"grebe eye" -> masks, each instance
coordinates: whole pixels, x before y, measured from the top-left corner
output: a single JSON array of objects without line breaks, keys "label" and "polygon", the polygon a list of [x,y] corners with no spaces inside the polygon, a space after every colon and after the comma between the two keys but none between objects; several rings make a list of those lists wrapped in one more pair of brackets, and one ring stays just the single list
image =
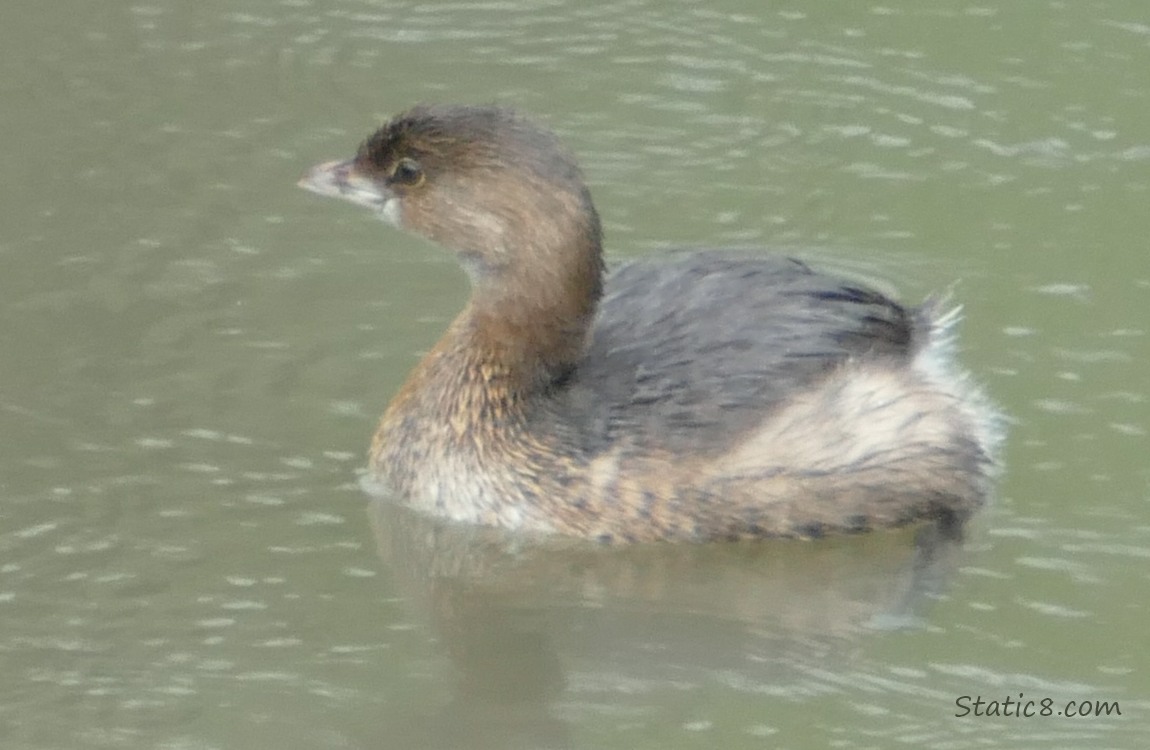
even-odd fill
[{"label": "grebe eye", "polygon": [[394,183],[409,186],[413,186],[422,182],[424,178],[424,174],[421,166],[418,161],[406,157],[399,160],[396,164],[391,174],[390,181]]}]

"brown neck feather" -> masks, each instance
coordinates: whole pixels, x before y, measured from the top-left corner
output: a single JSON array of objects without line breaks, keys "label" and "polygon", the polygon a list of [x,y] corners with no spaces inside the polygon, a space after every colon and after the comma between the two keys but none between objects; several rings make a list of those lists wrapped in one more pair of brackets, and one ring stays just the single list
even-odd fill
[{"label": "brown neck feather", "polygon": [[492,284],[494,288],[477,287],[470,302],[452,328],[469,339],[468,344],[479,357],[507,371],[512,380],[529,389],[545,387],[566,376],[581,358],[590,326],[602,291],[602,261],[597,241],[594,246],[553,254],[566,261],[566,268],[551,266],[535,273],[513,270]]}]

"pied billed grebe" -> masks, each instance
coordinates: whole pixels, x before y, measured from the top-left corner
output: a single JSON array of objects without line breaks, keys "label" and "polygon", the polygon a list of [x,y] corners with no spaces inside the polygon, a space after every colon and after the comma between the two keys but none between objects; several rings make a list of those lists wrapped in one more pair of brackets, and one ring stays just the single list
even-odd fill
[{"label": "pied billed grebe", "polygon": [[472,295],[466,307],[417,366],[383,416],[371,448],[371,472],[414,508],[454,520],[613,541],[801,536],[895,526],[926,518],[965,518],[988,494],[998,434],[996,412],[950,361],[952,314],[939,315],[934,304],[911,310],[865,286],[817,272],[798,260],[710,251],[626,264],[604,280],[600,221],[580,171],[553,134],[508,110],[486,106],[418,106],[386,123],[364,142],[353,159],[317,165],[300,183],[306,189],[368,207],[387,222],[453,249],[471,279]]}]

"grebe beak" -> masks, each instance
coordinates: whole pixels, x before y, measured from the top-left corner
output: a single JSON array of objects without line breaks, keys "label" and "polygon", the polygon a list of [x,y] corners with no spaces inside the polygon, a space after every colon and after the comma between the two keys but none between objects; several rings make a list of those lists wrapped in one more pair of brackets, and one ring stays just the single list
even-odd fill
[{"label": "grebe beak", "polygon": [[322,196],[340,198],[383,214],[395,208],[388,209],[396,198],[391,190],[361,173],[357,168],[353,159],[339,161],[331,161],[320,164],[309,170],[305,176],[298,181],[298,186]]}]

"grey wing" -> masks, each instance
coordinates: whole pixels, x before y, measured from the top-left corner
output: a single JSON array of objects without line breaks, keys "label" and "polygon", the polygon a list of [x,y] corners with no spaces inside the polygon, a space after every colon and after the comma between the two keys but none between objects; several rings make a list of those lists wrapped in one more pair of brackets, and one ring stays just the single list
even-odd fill
[{"label": "grey wing", "polygon": [[610,277],[585,357],[565,388],[566,419],[577,424],[588,449],[604,449],[621,435],[674,450],[730,441],[845,360],[865,357],[907,359],[917,345],[916,314],[872,289],[812,270],[800,261],[779,256],[755,257],[714,251],[685,255],[668,262],[638,262],[623,266]]}]

